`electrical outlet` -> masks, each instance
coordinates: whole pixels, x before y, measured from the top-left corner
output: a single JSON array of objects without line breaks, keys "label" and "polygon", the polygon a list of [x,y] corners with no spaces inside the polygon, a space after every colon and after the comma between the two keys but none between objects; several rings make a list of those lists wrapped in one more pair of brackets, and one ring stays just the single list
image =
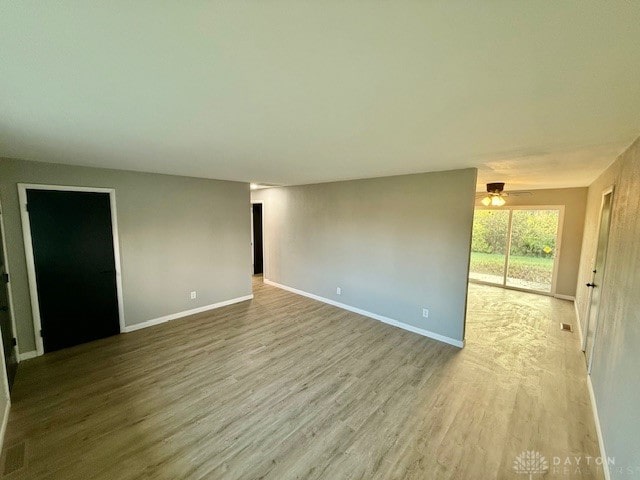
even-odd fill
[{"label": "electrical outlet", "polygon": [[341,287],[337,287],[336,289],[336,293],[337,295],[341,295],[342,292]]},{"label": "electrical outlet", "polygon": [[425,308],[423,308],[422,311],[422,315],[424,318],[428,318],[429,316],[429,309]]},{"label": "electrical outlet", "polygon": [[192,291],[191,293],[190,291],[190,299],[193,300],[197,298],[197,293],[196,291]]}]

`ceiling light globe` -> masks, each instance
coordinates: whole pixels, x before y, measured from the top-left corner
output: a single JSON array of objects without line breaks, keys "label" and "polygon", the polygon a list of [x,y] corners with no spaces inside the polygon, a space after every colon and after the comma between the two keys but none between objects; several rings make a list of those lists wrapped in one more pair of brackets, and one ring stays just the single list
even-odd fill
[{"label": "ceiling light globe", "polygon": [[491,200],[491,205],[494,206],[502,206],[506,203],[504,199],[500,196],[494,196]]}]

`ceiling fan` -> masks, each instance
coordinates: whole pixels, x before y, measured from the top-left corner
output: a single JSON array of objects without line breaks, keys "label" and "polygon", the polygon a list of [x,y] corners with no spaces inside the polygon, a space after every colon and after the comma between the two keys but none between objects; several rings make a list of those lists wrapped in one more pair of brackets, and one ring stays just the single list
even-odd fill
[{"label": "ceiling fan", "polygon": [[[495,182],[491,183],[487,183],[487,194],[482,198],[481,203],[485,206],[503,206],[506,202],[505,197],[510,195],[514,196],[521,195],[531,195],[531,192],[512,192],[510,193],[504,192],[504,182]],[[482,197],[485,194],[479,194],[478,198]]]}]

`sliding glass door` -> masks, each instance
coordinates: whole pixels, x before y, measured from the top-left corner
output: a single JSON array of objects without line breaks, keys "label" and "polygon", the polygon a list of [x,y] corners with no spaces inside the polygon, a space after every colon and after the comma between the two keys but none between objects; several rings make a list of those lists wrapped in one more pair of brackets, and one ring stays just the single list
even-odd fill
[{"label": "sliding glass door", "polygon": [[476,209],[474,216],[474,224],[473,228],[471,262],[469,276],[472,280],[503,285],[504,281],[510,217],[510,210],[498,210]]},{"label": "sliding glass door", "polygon": [[558,234],[561,208],[521,208],[513,207],[497,209],[475,209],[470,270],[469,276],[470,280],[514,288],[549,293],[553,292],[556,255],[558,243]]}]

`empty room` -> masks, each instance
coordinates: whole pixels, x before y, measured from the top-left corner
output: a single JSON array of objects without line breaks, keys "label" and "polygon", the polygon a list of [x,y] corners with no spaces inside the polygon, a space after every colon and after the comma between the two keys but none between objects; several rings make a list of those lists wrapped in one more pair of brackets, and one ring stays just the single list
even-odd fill
[{"label": "empty room", "polygon": [[640,296],[640,2],[407,1],[63,2],[1,2],[0,12],[0,480],[263,479],[640,479]]}]

